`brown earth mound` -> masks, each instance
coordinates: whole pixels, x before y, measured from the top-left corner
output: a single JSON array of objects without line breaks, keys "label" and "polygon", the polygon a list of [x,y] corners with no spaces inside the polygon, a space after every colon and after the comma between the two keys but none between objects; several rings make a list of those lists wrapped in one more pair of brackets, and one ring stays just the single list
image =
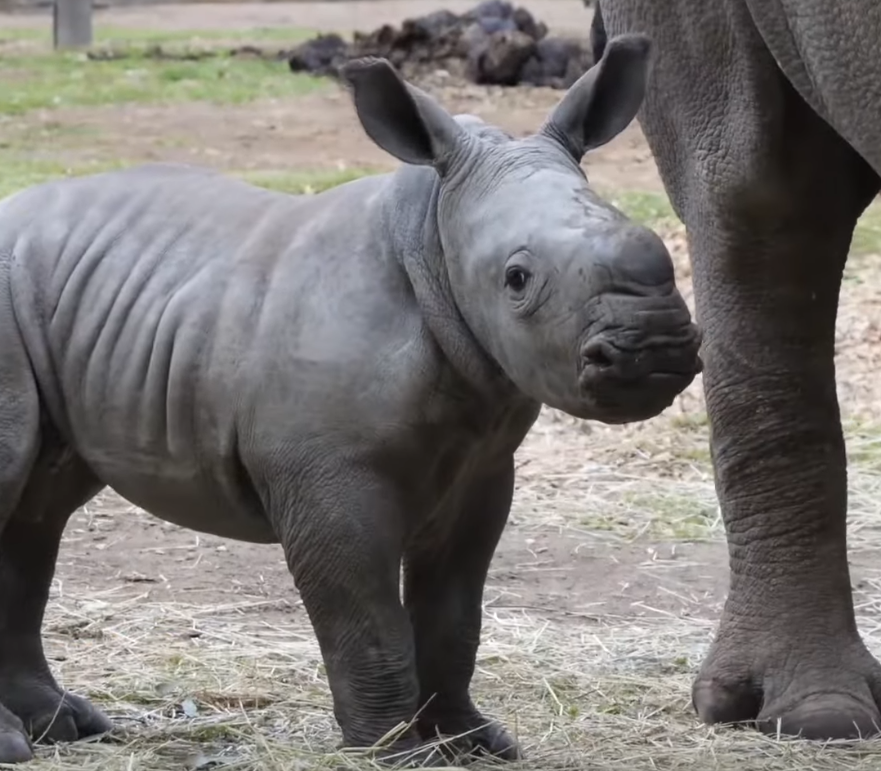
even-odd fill
[{"label": "brown earth mound", "polygon": [[404,21],[399,29],[387,24],[369,33],[355,33],[351,44],[334,34],[321,35],[291,50],[288,59],[291,71],[337,76],[341,65],[348,60],[363,56],[385,57],[408,78],[419,77],[440,69],[478,84],[513,86],[521,84],[566,89],[594,62],[586,42],[549,35],[546,25],[535,19],[529,11],[502,0],[485,0],[468,12],[460,15],[444,10]]}]

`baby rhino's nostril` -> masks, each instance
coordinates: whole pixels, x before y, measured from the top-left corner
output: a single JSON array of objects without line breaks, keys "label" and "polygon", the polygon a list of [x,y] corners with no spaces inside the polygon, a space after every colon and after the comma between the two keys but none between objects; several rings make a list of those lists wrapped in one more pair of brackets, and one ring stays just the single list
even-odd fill
[{"label": "baby rhino's nostril", "polygon": [[602,341],[592,341],[585,346],[582,351],[583,364],[586,366],[593,366],[602,369],[608,368],[612,366],[614,362],[613,357],[613,349],[609,343]]}]

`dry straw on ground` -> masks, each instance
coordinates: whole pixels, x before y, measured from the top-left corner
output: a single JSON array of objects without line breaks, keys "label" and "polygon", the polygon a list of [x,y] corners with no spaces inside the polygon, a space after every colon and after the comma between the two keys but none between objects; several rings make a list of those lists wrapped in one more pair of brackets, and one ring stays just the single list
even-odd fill
[{"label": "dry straw on ground", "polygon": [[[370,763],[332,754],[337,737],[318,649],[309,626],[301,622],[265,621],[266,610],[280,610],[285,602],[243,602],[221,606],[150,602],[144,595],[119,599],[107,593],[75,598],[55,595],[46,625],[47,648],[66,687],[99,700],[119,726],[118,736],[107,742],[44,750],[38,769],[165,771],[213,767],[274,771],[313,768],[371,768]],[[881,764],[881,744],[873,743],[854,749],[823,749],[798,743],[776,742],[749,731],[711,730],[698,724],[688,705],[689,681],[711,638],[713,623],[705,618],[664,615],[640,619],[496,607],[500,598],[492,583],[486,598],[486,622],[475,685],[477,700],[488,712],[503,719],[522,739],[529,758],[515,769],[794,769],[874,768]],[[879,477],[860,473],[853,478],[859,539],[865,542],[867,529],[877,532],[878,511],[866,505],[877,496]],[[871,647],[881,651],[881,632],[877,614],[881,587],[876,583],[868,600],[859,610],[861,627]],[[621,493],[617,468],[598,468],[608,477],[593,490],[594,500],[615,502]],[[646,476],[643,483],[659,491],[671,482],[664,476]],[[655,516],[650,510],[627,510],[634,521]],[[710,498],[708,483],[694,482],[691,491]],[[558,505],[576,510],[576,502],[557,492]],[[558,508],[548,527],[565,527]]]}]

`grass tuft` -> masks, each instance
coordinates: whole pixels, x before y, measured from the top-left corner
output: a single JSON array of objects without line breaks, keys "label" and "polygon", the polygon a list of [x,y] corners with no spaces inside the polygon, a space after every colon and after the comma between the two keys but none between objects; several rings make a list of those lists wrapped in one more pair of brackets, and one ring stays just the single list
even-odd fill
[{"label": "grass tuft", "polygon": [[[49,47],[49,41],[16,31],[10,34],[10,43],[0,45],[0,115],[22,115],[35,110],[49,110],[60,107],[89,107],[112,104],[135,103],[171,104],[187,101],[203,101],[218,104],[243,104],[257,99],[289,97],[309,93],[326,87],[328,80],[299,73],[291,73],[285,61],[231,56],[229,45],[243,43],[288,42],[292,45],[302,40],[307,33],[298,29],[246,30],[234,34],[213,32],[187,32],[167,33],[109,28],[98,33],[94,50],[114,52],[122,58],[90,59],[85,52],[54,52]],[[165,52],[180,54],[207,51],[213,54],[210,58],[182,61],[155,58],[150,50],[160,44]]]},{"label": "grass tuft", "polygon": [[374,169],[351,167],[353,168],[312,170],[306,169],[275,171],[255,171],[240,173],[241,177],[252,184],[269,189],[294,194],[310,194],[319,193],[336,186],[381,172]]},{"label": "grass tuft", "polygon": [[327,85],[324,79],[290,72],[284,63],[259,59],[237,59],[225,55],[197,61],[169,61],[134,55],[126,59],[95,61],[87,60],[79,53],[59,54],[52,56],[25,56],[0,60],[0,78],[5,84],[0,91],[0,114],[19,115],[36,110],[48,110],[60,107],[93,107],[102,105],[132,103],[170,104],[180,102],[204,101],[220,105],[242,104],[259,99],[296,96],[320,90]]}]

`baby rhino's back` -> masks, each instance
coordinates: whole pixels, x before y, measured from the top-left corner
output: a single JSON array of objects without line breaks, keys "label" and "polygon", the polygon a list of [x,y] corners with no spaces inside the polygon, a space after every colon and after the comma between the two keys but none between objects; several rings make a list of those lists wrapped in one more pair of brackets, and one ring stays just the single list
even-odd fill
[{"label": "baby rhino's back", "polygon": [[[279,210],[298,209],[296,198],[280,196],[210,172],[186,167],[157,165],[36,186],[0,203],[0,254],[13,261],[10,270],[16,316],[45,398],[60,426],[87,440],[90,431],[131,431],[139,427],[139,441],[149,443],[155,439],[141,408],[184,386],[197,372],[218,329],[246,311],[232,301],[248,282],[250,254],[258,243],[263,250],[282,249],[297,228],[291,217],[278,216]],[[94,415],[112,415],[112,425],[102,426]],[[76,425],[80,415],[90,415],[89,424]]]},{"label": "baby rhino's back", "polygon": [[376,227],[372,209],[383,187],[382,179],[360,180],[319,196],[287,197],[206,171],[170,166],[154,166],[38,186],[0,203],[0,257],[8,261],[16,321],[39,385],[43,409],[103,482],[159,517],[200,530],[253,541],[273,538],[247,489],[241,460],[243,436],[271,443],[274,434],[312,436],[336,433],[376,436],[365,420],[397,426],[400,401],[419,403],[428,373],[423,357],[433,358],[407,279]]}]

